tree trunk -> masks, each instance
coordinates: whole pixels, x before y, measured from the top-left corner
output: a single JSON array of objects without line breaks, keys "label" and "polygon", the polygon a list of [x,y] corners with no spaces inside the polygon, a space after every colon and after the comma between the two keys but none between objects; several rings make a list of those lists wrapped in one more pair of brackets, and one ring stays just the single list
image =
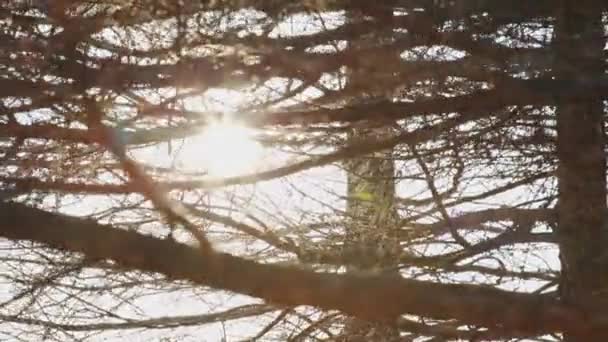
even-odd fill
[{"label": "tree trunk", "polygon": [[[393,153],[389,150],[347,161],[345,165],[347,172],[347,232],[345,236],[345,248],[359,251],[347,268],[359,270],[373,270],[398,274],[399,241],[394,233],[396,231],[395,186],[394,174],[395,170]],[[397,341],[400,335],[398,330],[392,327],[392,323],[396,323],[397,316],[394,322],[390,322],[386,325],[370,323],[357,319],[348,319],[344,333],[345,341]],[[353,134],[352,140],[367,139],[377,136],[386,136],[391,134],[390,128],[378,128],[369,130],[356,130]]]},{"label": "tree trunk", "polygon": [[[606,302],[608,286],[608,233],[606,223],[606,172],[603,100],[589,98],[576,103],[558,102],[557,117],[558,186],[559,190],[557,235],[560,249],[561,273],[560,294],[563,301],[588,308],[598,302]],[[603,50],[604,44],[601,11],[597,11],[598,1],[586,0],[561,0],[555,28],[555,46],[557,57],[554,73],[556,79],[574,82],[587,82],[604,74]],[[566,331],[564,340],[570,342],[608,341],[608,332],[598,332],[597,336],[581,336]]]},{"label": "tree trunk", "polygon": [[[344,245],[346,249],[357,251],[347,268],[353,270],[374,270],[380,272],[398,273],[399,242],[394,234],[397,214],[395,207],[395,164],[392,150],[386,150],[346,161],[344,165],[347,173],[347,221]],[[395,341],[399,339],[399,331],[393,327],[394,321],[387,324],[370,323],[359,319],[348,319],[341,338],[345,341]],[[358,48],[368,44],[375,45],[393,34],[391,25],[386,25],[386,20],[392,20],[392,8],[387,2],[383,8],[371,7],[365,15],[371,16],[387,31],[379,31],[378,36],[355,39],[351,42],[351,48]],[[352,89],[361,96],[356,101],[387,96],[385,93],[377,94],[370,90],[370,73],[375,71],[363,68],[359,70],[348,70],[348,77],[346,87]],[[350,137],[350,141],[385,139],[394,133],[393,128],[384,126],[377,128],[362,128],[354,129]]]}]

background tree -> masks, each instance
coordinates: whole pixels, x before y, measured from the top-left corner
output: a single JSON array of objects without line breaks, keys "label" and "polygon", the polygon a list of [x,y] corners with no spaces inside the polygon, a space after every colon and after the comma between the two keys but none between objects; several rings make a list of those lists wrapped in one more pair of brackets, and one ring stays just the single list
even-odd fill
[{"label": "background tree", "polygon": [[[292,340],[531,340],[606,341],[606,226],[605,99],[608,88],[606,76],[606,2],[597,0],[523,1],[316,1],[66,1],[5,1],[0,8],[0,133],[2,150],[0,224],[3,288],[0,309],[3,338],[65,340],[133,337],[175,340],[225,339]],[[201,132],[227,117],[256,129],[256,139],[271,157],[249,173],[215,175],[195,161],[203,156],[196,142]]]}]

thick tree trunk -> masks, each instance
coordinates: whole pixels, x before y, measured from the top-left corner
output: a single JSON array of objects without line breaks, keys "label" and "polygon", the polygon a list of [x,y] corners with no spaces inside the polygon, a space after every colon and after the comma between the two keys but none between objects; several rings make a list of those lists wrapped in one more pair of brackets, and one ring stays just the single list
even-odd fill
[{"label": "thick tree trunk", "polygon": [[[352,245],[351,248],[360,252],[357,259],[353,260],[353,266],[359,269],[381,269],[395,266],[395,262],[398,242],[394,233],[396,223],[394,165],[393,154],[390,150],[377,152],[373,154],[350,160],[345,163],[345,168],[347,172],[347,231],[345,244]],[[393,131],[389,128],[378,128],[366,130],[357,130],[351,139],[355,142],[359,140],[390,136]]]},{"label": "thick tree trunk", "polygon": [[[347,225],[344,244],[346,249],[357,250],[356,256],[346,268],[352,269],[384,271],[388,269],[393,273],[397,272],[399,249],[399,243],[394,233],[396,221],[395,196],[395,164],[392,150],[386,150],[346,161],[344,166],[347,173]],[[399,331],[393,327],[391,321],[387,325],[369,322],[358,319],[348,319],[341,338],[346,341],[394,341],[399,339]],[[392,27],[386,24],[386,20],[392,20],[392,8],[388,1],[385,7],[371,7],[366,15],[372,16],[387,31],[380,31],[377,37],[367,37],[351,42],[351,48],[364,47],[358,45],[375,44],[392,35]],[[385,139],[395,133],[391,127],[380,127],[378,128],[361,128],[353,130],[350,140],[355,143],[364,140]],[[356,91],[369,89],[370,82],[369,75],[375,71],[363,68],[359,70],[350,70],[346,87]],[[356,101],[385,96],[388,94],[377,94],[363,92],[360,99],[353,99]]]},{"label": "thick tree trunk", "polygon": [[[373,269],[379,272],[384,272],[388,269],[392,273],[397,272],[399,249],[399,243],[394,233],[396,223],[394,165],[393,154],[391,150],[378,152],[364,157],[349,160],[345,166],[347,173],[347,193],[348,197],[347,208],[347,233],[345,237],[345,247],[360,251],[347,267],[352,269],[367,270]],[[364,340],[395,341],[399,338],[399,331],[391,327],[390,321],[388,325],[367,322],[357,319],[347,321],[344,337],[346,341]],[[387,127],[368,130],[358,130],[354,133],[353,140],[368,139],[378,136],[385,136],[391,134],[391,130]]]},{"label": "thick tree trunk", "polygon": [[[579,103],[559,103],[557,110],[557,124],[558,180],[559,192],[557,233],[559,244],[562,274],[560,288],[560,296],[565,302],[586,307],[604,301],[608,296],[608,232],[606,224],[606,183],[605,136],[603,127],[604,117],[603,100],[598,98],[585,100]],[[589,0],[563,0],[559,9],[555,30],[555,47],[558,55],[554,72],[557,79],[585,82],[604,74],[605,67],[602,56],[602,50],[604,46],[603,29],[601,21],[601,12],[597,10],[598,2]],[[566,331],[565,340],[571,342],[608,341],[608,332],[598,332],[598,336],[582,336]]]}]

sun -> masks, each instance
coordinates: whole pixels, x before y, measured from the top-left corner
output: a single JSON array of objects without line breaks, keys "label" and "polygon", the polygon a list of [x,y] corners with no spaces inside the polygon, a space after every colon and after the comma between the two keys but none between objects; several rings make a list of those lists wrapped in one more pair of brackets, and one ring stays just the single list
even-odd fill
[{"label": "sun", "polygon": [[254,139],[255,131],[233,120],[227,119],[209,124],[206,129],[193,139],[191,147],[193,149],[189,158],[194,158],[199,167],[206,170],[211,176],[222,177],[233,176],[249,172],[253,172],[259,165],[263,152],[263,148],[259,142]]}]

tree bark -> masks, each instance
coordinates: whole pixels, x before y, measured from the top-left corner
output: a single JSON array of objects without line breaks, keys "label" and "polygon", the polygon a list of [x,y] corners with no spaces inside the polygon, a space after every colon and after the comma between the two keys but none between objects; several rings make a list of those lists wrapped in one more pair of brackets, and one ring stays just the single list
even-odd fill
[{"label": "tree bark", "polygon": [[[397,268],[400,251],[395,227],[397,214],[395,208],[395,165],[392,148],[348,160],[344,163],[347,174],[347,220],[344,246],[348,249],[357,251],[351,265],[347,265],[347,269],[372,270],[384,273],[387,269],[395,276],[399,276]],[[400,336],[396,323],[399,315],[388,319],[386,324],[377,324],[359,319],[347,319],[341,338],[345,341],[367,340],[396,341]],[[352,40],[350,49],[364,48],[367,43],[376,44],[378,40],[392,39],[392,25],[387,25],[393,18],[392,1],[385,3],[386,7],[370,8],[359,14],[355,14],[355,19],[360,15],[367,15],[374,18],[373,24],[377,24],[379,28],[376,36],[364,37]],[[375,82],[368,79],[378,71],[367,66],[348,70],[347,88],[353,89],[364,98],[391,100],[392,94],[378,93],[369,87]],[[381,127],[354,129],[350,137],[351,142],[382,140],[394,135],[394,129],[390,127]],[[394,58],[399,59],[398,54]]]},{"label": "tree bark", "polygon": [[[560,295],[563,301],[572,305],[588,306],[607,301],[608,297],[608,256],[607,252],[608,239],[606,201],[606,168],[603,99],[590,97],[575,103],[558,100],[557,121],[558,187],[559,191],[557,235],[560,249],[561,273]],[[563,0],[559,9],[555,30],[555,45],[557,56],[554,72],[556,79],[576,81],[586,83],[604,74],[605,67],[603,59],[604,35],[599,1],[585,0]],[[569,342],[608,341],[608,331],[596,332],[592,336],[565,331],[565,340]]]}]

